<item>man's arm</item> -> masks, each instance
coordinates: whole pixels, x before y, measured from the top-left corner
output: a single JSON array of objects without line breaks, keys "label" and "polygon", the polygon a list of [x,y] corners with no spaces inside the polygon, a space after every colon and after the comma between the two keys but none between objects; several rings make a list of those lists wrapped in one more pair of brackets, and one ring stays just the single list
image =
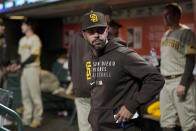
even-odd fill
[{"label": "man's arm", "polygon": [[157,69],[152,66],[151,65],[146,63],[140,56],[135,53],[129,53],[129,55],[125,57],[123,57],[125,61],[123,63],[125,70],[131,77],[135,78],[135,79],[137,82],[130,87],[130,91],[129,91],[127,96],[126,96],[124,104],[120,109],[120,111],[116,114],[115,119],[118,123],[124,121],[126,121],[132,117],[133,113],[135,113],[138,107],[141,105],[147,104],[150,101],[158,94],[162,88],[164,84],[164,80],[163,78],[157,70]]},{"label": "man's arm", "polygon": [[0,61],[0,65],[2,65],[4,67],[9,65],[10,64],[9,55],[8,57],[7,51],[2,51],[7,53],[4,54],[3,55]]},{"label": "man's arm", "polygon": [[20,60],[21,62],[20,58],[21,59],[20,55],[19,57],[16,62],[17,63],[12,64],[9,69],[11,71],[17,71],[21,70],[24,66],[31,63],[35,61],[38,55],[32,55],[30,56],[23,62],[21,64]]},{"label": "man's arm", "polygon": [[181,80],[180,84],[177,88],[176,92],[178,96],[181,96],[186,94],[186,92],[188,89],[192,81],[192,77],[193,77],[192,73],[195,65],[195,55],[191,54],[193,55],[186,55],[186,61],[184,73]]},{"label": "man's arm", "polygon": [[141,105],[147,104],[150,101],[158,94],[159,94],[164,84],[164,79],[161,75],[157,70],[156,68],[144,61],[144,59],[137,54],[135,53],[129,53],[126,58],[125,56],[124,63],[124,67],[128,74],[129,73],[139,84],[139,91],[136,91],[133,98],[130,98],[126,99],[125,104],[125,105],[130,112],[135,113],[136,109]]},{"label": "man's arm", "polygon": [[28,57],[25,61],[20,64],[21,65],[21,69],[22,68],[26,65],[31,63],[35,61],[38,56],[39,55],[32,55]]},{"label": "man's arm", "polygon": [[186,95],[186,91],[187,91],[191,83],[192,79],[192,75],[195,64],[196,45],[196,38],[194,32],[193,32],[189,29],[187,30],[185,30],[183,35],[181,36],[183,37],[182,41],[185,45],[184,44],[185,48],[184,53],[186,57],[186,62],[184,72],[181,80],[176,90],[177,96],[184,96]]},{"label": "man's arm", "polygon": [[5,42],[5,38],[3,41],[2,39],[3,44],[1,48],[2,48],[1,56],[0,61],[0,66],[3,66],[4,67],[9,65],[10,63],[8,51],[7,46]]}]

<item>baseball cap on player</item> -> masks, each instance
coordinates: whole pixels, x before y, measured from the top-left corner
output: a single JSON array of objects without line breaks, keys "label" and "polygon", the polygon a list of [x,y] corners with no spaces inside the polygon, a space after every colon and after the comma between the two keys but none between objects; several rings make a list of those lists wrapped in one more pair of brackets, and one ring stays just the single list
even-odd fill
[{"label": "baseball cap on player", "polygon": [[107,27],[107,22],[104,15],[102,13],[98,12],[97,12],[90,11],[90,12],[85,14],[82,19],[82,30],[84,30],[96,27]]}]

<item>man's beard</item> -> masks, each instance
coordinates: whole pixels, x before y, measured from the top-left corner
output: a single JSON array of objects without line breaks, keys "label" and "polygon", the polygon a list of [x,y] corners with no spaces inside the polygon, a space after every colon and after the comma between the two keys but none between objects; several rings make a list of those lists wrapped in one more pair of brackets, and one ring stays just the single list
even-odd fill
[{"label": "man's beard", "polygon": [[[96,38],[96,39],[92,41],[92,45],[95,50],[99,53],[100,52],[104,50],[102,49],[104,49],[106,44],[106,40],[102,40],[98,38]],[[94,44],[98,39],[99,43],[100,44]]]}]

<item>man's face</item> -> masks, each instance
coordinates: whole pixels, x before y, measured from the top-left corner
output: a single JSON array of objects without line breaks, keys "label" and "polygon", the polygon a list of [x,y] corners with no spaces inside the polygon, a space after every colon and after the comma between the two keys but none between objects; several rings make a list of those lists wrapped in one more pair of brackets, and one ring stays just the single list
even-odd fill
[{"label": "man's face", "polygon": [[179,21],[180,17],[174,13],[172,9],[168,8],[169,9],[165,9],[163,13],[164,22],[165,26],[173,26],[179,23]]},{"label": "man's face", "polygon": [[26,23],[22,23],[21,28],[23,34],[24,32],[24,34],[28,32],[30,29],[30,28]]},{"label": "man's face", "polygon": [[0,36],[4,34],[5,26],[1,25],[0,26]]},{"label": "man's face", "polygon": [[104,27],[94,27],[96,28],[91,28],[84,31],[83,30],[83,35],[86,40],[92,45],[95,50],[99,51],[103,49],[105,47],[108,33],[108,28]]}]

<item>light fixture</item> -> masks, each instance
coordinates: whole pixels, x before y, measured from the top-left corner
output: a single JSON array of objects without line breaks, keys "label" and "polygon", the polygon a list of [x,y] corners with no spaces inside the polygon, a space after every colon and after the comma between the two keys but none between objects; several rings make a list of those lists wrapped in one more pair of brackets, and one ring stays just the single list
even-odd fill
[{"label": "light fixture", "polygon": [[9,19],[16,20],[20,20],[25,19],[25,16],[9,16]]}]

